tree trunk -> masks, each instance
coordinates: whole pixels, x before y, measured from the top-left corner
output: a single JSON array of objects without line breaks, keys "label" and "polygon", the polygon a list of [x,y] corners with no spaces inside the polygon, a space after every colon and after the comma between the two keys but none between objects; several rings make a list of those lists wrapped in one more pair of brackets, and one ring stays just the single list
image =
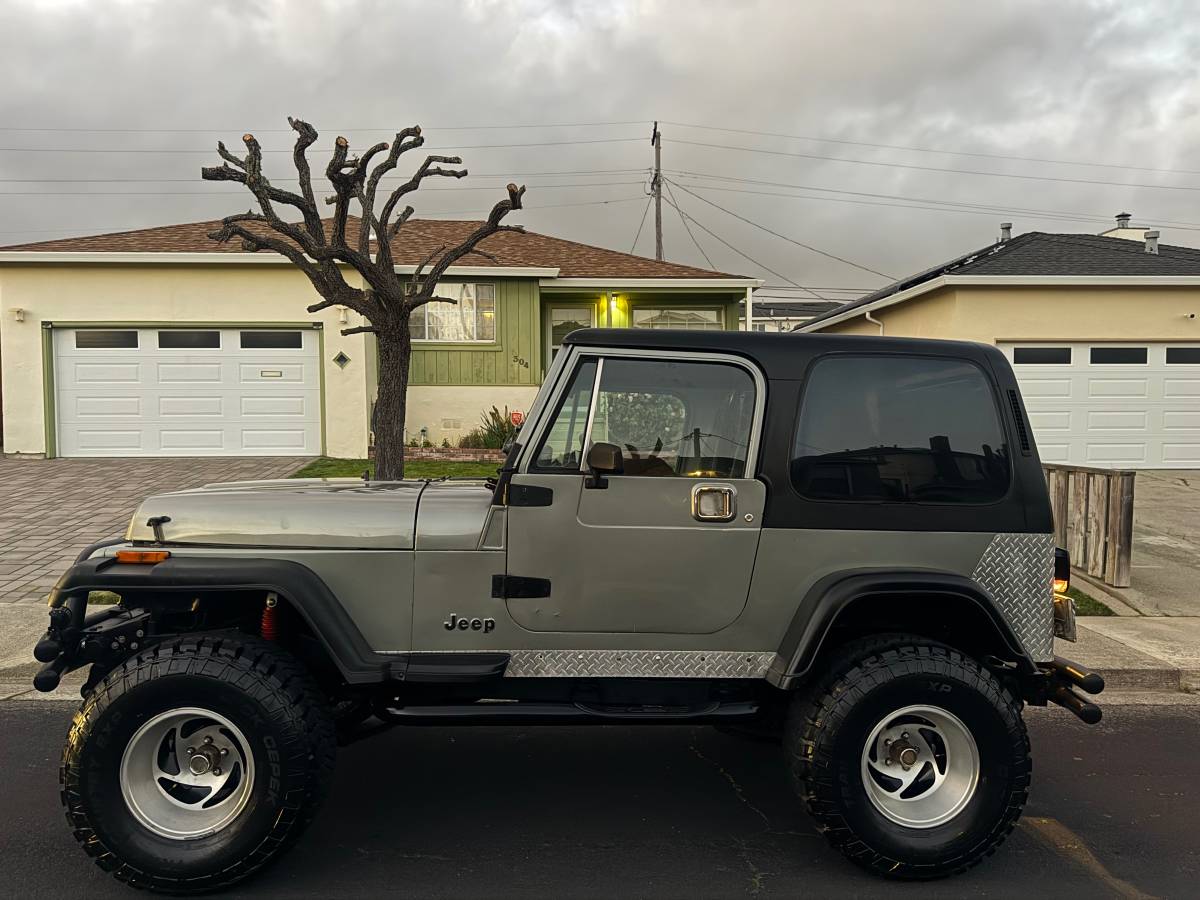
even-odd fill
[{"label": "tree trunk", "polygon": [[378,331],[378,393],[373,418],[375,441],[375,478],[379,480],[397,480],[403,478],[405,457],[405,436],[406,398],[411,358],[411,340],[407,322],[402,325],[383,328]]}]

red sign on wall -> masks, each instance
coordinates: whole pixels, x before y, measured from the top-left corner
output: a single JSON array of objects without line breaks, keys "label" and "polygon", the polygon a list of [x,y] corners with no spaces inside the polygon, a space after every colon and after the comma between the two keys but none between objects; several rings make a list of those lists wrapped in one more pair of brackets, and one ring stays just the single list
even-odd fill
[{"label": "red sign on wall", "polygon": [[524,411],[514,410],[510,414],[510,420],[513,425],[518,427],[522,425],[525,417]]}]

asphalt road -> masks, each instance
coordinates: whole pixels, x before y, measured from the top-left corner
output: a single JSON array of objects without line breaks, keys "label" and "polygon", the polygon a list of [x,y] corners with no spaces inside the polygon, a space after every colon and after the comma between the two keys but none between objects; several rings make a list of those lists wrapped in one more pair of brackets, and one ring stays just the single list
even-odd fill
[{"label": "asphalt road", "polygon": [[[294,852],[229,896],[316,897],[399,895],[410,897],[915,897],[1195,897],[1200,869],[1200,752],[1200,706],[1110,706],[1103,725],[1089,729],[1062,711],[1030,711],[1035,757],[1035,788],[1023,822],[994,857],[964,876],[931,884],[890,884],[861,873],[825,845],[785,782],[777,748],[700,727],[397,729],[342,751],[333,797]],[[95,867],[73,841],[58,803],[57,760],[72,710],[65,703],[0,703],[0,895],[18,897],[136,897]]]}]

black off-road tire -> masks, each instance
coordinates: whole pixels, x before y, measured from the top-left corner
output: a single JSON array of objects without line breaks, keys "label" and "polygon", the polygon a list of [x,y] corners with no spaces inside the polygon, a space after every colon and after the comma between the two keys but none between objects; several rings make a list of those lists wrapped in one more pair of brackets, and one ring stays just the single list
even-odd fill
[{"label": "black off-road tire", "polygon": [[[1030,745],[1018,701],[994,675],[973,659],[939,643],[915,636],[881,635],[850,644],[834,655],[824,676],[793,701],[785,731],[784,745],[794,786],[829,842],[853,862],[877,874],[904,880],[933,879],[961,873],[993,853],[1013,829],[1027,800],[1031,777]],[[894,711],[922,703],[945,710],[960,719],[974,738],[979,754],[979,779],[971,799],[950,821],[932,828],[906,828],[883,815],[868,796],[862,771],[864,749],[874,725]]]},{"label": "black off-road tire", "polygon": [[[60,771],[63,804],[77,840],[100,867],[131,886],[170,894],[196,894],[226,887],[249,876],[291,846],[312,819],[328,787],[333,770],[336,744],[333,722],[325,700],[300,662],[274,645],[253,637],[195,636],[147,648],[109,673],[80,707],[71,728]],[[247,803],[235,819],[214,834],[192,840],[176,840],[158,835],[136,820],[122,794],[119,771],[124,750],[141,725],[163,711],[192,706],[211,710],[229,719],[244,733],[257,772]]]}]

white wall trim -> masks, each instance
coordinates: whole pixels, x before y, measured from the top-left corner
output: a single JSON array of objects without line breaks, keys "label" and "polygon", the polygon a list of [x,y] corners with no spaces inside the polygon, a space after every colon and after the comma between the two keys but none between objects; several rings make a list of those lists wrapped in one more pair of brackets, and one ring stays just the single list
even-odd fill
[{"label": "white wall trim", "polygon": [[901,303],[937,289],[950,286],[973,287],[984,286],[1103,287],[1200,287],[1200,276],[1057,276],[1035,275],[999,276],[964,276],[942,275],[867,304],[843,311],[803,326],[799,330],[803,332],[817,332],[828,326],[859,317],[871,312]]},{"label": "white wall trim", "polygon": [[661,287],[686,288],[705,288],[734,289],[757,288],[764,284],[763,279],[749,278],[681,278],[667,277],[645,278],[602,278],[565,277],[561,278],[543,278],[539,285],[544,288],[602,288],[615,289],[620,288],[631,289]]}]

